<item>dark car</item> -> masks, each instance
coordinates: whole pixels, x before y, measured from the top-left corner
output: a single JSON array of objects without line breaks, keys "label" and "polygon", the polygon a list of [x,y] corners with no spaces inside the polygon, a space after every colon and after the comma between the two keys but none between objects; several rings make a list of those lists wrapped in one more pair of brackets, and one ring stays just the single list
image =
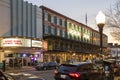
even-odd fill
[{"label": "dark car", "polygon": [[58,64],[57,62],[49,62],[46,64],[46,68],[47,70],[50,69],[57,69],[59,65]]},{"label": "dark car", "polygon": [[41,63],[36,66],[35,67],[36,70],[46,70],[53,69],[57,69],[59,65],[58,64],[57,62],[50,62],[44,63],[45,62]]},{"label": "dark car", "polygon": [[46,70],[46,65],[48,64],[44,62],[40,62],[36,67],[35,65],[35,69],[38,70]]},{"label": "dark car", "polygon": [[55,75],[55,77],[54,75],[55,80],[103,80],[104,76],[104,74],[103,70],[102,70],[96,65],[92,63],[84,62],[79,62],[81,63],[69,64],[62,64],[58,67],[60,68],[54,71]]}]

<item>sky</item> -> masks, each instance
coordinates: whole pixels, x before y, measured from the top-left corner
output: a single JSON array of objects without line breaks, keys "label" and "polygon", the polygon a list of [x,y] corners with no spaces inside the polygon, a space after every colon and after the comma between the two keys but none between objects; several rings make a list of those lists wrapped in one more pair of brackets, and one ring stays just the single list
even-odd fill
[{"label": "sky", "polygon": [[[23,1],[28,1],[29,3],[33,3],[33,5],[35,5],[39,6],[43,5],[49,8],[62,14],[75,20],[81,23],[85,24],[85,16],[87,13],[87,25],[92,28],[98,31],[98,28],[95,21],[95,18],[99,11],[102,11],[103,13],[107,11],[110,7],[110,6],[114,6],[114,5],[117,0],[25,0]],[[104,34],[108,35],[108,42],[111,43],[111,42],[113,43],[117,43],[117,41],[115,41],[110,35],[110,33],[109,29],[106,29],[105,26],[103,30]]]}]

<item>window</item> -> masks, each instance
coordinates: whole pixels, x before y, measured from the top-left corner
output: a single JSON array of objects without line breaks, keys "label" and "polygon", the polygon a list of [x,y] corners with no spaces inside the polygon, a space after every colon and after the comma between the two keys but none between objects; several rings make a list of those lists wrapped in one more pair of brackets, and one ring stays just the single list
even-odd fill
[{"label": "window", "polygon": [[57,25],[61,24],[59,22],[59,18],[57,18]]},{"label": "window", "polygon": [[65,27],[66,25],[65,24],[65,20],[62,20],[62,26]]},{"label": "window", "polygon": [[57,28],[53,29],[55,30],[55,35],[57,35]]},{"label": "window", "polygon": [[57,24],[57,18],[58,17],[54,16],[54,23]]},{"label": "window", "polygon": [[54,23],[54,16],[51,16],[51,22]]},{"label": "window", "polygon": [[62,37],[65,37],[65,32],[66,31],[62,30]]},{"label": "window", "polygon": [[52,27],[48,26],[48,31],[49,35],[51,32],[51,28]]},{"label": "window", "polygon": [[53,27],[51,27],[51,34],[54,35],[55,33],[55,28]]},{"label": "window", "polygon": [[44,16],[44,17],[47,22],[48,18],[48,13],[45,13]]},{"label": "window", "polygon": [[62,38],[62,30],[60,30],[60,35]]},{"label": "window", "polygon": [[70,32],[68,35],[68,39],[70,39]]},{"label": "window", "polygon": [[69,24],[69,28],[71,28],[72,24],[70,22]]},{"label": "window", "polygon": [[60,30],[61,29],[57,28],[57,36],[60,36]]},{"label": "window", "polygon": [[60,18],[59,23],[62,27],[62,19],[61,20]]},{"label": "window", "polygon": [[44,28],[44,33],[47,34],[48,34],[48,26],[46,24]]},{"label": "window", "polygon": [[51,16],[52,15],[48,14],[48,21],[52,22],[51,21]]}]

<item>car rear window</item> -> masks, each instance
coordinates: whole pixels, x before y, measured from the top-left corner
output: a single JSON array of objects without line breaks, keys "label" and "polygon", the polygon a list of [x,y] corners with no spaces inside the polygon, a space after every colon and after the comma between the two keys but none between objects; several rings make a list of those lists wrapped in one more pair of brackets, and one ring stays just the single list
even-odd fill
[{"label": "car rear window", "polygon": [[73,65],[61,65],[59,68],[60,73],[62,71],[74,72],[75,70],[76,72],[77,66]]}]

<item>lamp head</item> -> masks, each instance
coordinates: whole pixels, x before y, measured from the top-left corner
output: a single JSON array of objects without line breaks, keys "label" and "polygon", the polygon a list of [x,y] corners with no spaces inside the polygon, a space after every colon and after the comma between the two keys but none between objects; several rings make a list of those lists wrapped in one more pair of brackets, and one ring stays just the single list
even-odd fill
[{"label": "lamp head", "polygon": [[104,27],[105,21],[105,16],[103,12],[101,11],[99,11],[98,15],[96,17],[96,22],[98,26],[101,25],[103,25]]}]

